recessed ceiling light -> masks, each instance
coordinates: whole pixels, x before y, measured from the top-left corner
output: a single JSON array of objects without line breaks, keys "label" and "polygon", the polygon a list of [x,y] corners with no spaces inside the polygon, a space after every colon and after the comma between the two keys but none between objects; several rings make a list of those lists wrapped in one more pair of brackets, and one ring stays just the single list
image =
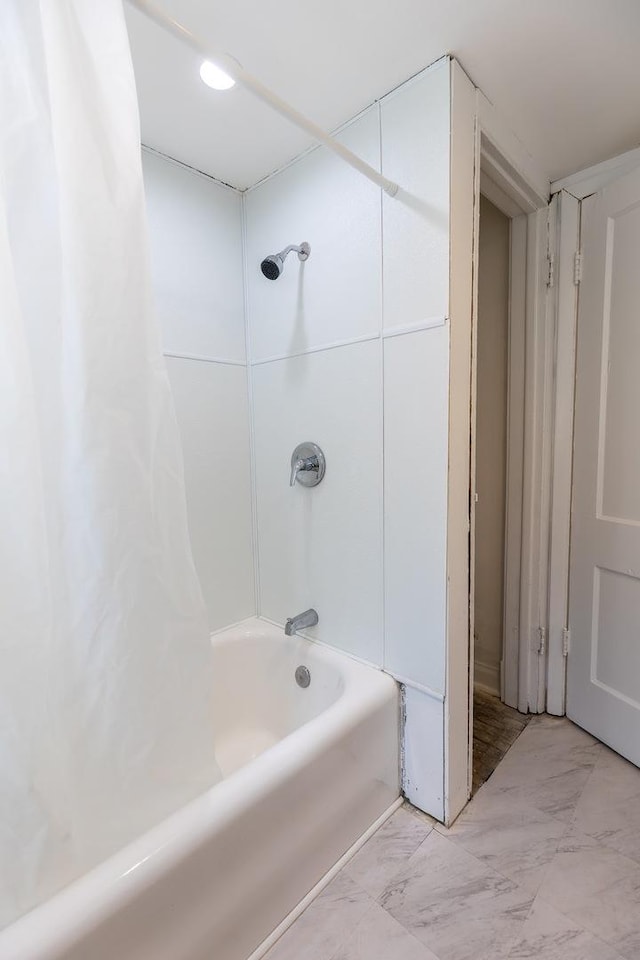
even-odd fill
[{"label": "recessed ceiling light", "polygon": [[209,61],[204,61],[200,68],[200,75],[202,80],[207,86],[220,91],[229,89],[234,86],[235,80],[224,71],[213,63]]}]

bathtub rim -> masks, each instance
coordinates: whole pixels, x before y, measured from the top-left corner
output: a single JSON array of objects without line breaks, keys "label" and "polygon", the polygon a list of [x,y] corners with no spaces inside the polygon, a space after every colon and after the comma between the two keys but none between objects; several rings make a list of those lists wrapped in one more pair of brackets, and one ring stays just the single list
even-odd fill
[{"label": "bathtub rim", "polygon": [[[37,906],[0,931],[0,948],[15,952],[12,956],[37,954],[45,943],[59,952],[73,948],[75,943],[129,903],[192,853],[204,842],[258,802],[271,790],[283,784],[342,738],[346,725],[354,727],[385,705],[392,694],[396,699],[400,726],[400,690],[397,682],[380,668],[360,661],[328,645],[299,635],[297,639],[318,647],[321,655],[337,661],[345,674],[344,688],[338,699],[244,766],[206,790]],[[280,638],[277,626],[261,618],[249,618],[213,634],[212,641],[254,621],[269,637]],[[402,800],[400,770],[398,770],[398,801]],[[249,637],[238,635],[237,643]],[[324,876],[318,883],[328,883]],[[359,687],[357,698],[352,696]]]}]

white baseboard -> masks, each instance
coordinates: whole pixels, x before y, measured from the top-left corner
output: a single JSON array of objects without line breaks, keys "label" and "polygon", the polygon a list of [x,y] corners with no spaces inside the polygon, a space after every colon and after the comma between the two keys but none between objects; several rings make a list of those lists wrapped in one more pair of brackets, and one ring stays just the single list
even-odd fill
[{"label": "white baseboard", "polygon": [[474,665],[474,686],[481,690],[496,696],[500,697],[500,668],[499,664],[491,665],[476,659]]}]

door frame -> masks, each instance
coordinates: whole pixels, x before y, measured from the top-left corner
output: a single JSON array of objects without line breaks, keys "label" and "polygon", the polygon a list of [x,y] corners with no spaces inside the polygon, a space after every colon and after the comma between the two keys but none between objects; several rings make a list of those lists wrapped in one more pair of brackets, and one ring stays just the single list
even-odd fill
[{"label": "door frame", "polygon": [[546,711],[560,717],[565,714],[566,666],[569,644],[569,568],[570,556],[574,407],[579,276],[576,270],[576,261],[580,248],[580,201],[563,189],[553,195],[553,217],[550,223],[550,249],[556,277],[555,292],[551,305],[556,333],[552,476],[550,520],[548,631],[548,655]]},{"label": "door frame", "polygon": [[[550,419],[552,415],[553,341],[549,328],[549,288],[553,278],[549,265],[549,207],[542,197],[533,197],[506,167],[505,157],[480,127],[480,191],[510,219],[510,261],[507,426],[507,456],[503,625],[505,630],[500,694],[504,702],[524,713],[543,711],[545,698],[547,571],[549,526],[547,521],[551,481]],[[471,490],[475,492],[477,294],[472,336],[472,400],[471,423],[472,476]],[[471,556],[474,557],[475,496],[471,496]],[[470,591],[471,642],[473,638],[473,587]],[[476,245],[473,270],[478,270]]]},{"label": "door frame", "polygon": [[[473,670],[472,656],[474,586],[472,564],[474,542],[475,442],[475,416],[479,203],[481,170],[500,189],[489,200],[503,198],[508,214],[522,216],[526,235],[526,279],[524,283],[525,387],[524,403],[522,513],[519,621],[517,635],[508,644],[507,658],[517,657],[517,706],[525,710],[543,710],[546,675],[546,631],[541,638],[538,627],[546,622],[551,454],[551,431],[554,340],[548,324],[547,251],[549,240],[549,182],[489,101],[470,83],[457,64],[453,76],[450,228],[451,232],[449,471],[447,555],[448,598],[447,603],[447,677],[445,711],[445,821],[451,824],[470,797],[472,774]],[[503,672],[513,674],[511,661]]]}]

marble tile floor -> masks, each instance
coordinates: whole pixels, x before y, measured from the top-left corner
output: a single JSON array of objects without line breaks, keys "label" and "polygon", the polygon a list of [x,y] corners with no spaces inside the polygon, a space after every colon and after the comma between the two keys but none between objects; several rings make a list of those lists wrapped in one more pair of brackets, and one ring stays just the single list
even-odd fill
[{"label": "marble tile floor", "polygon": [[379,829],[269,951],[266,960],[565,960],[640,960],[640,771],[565,719],[535,716],[450,830],[405,804]]}]

